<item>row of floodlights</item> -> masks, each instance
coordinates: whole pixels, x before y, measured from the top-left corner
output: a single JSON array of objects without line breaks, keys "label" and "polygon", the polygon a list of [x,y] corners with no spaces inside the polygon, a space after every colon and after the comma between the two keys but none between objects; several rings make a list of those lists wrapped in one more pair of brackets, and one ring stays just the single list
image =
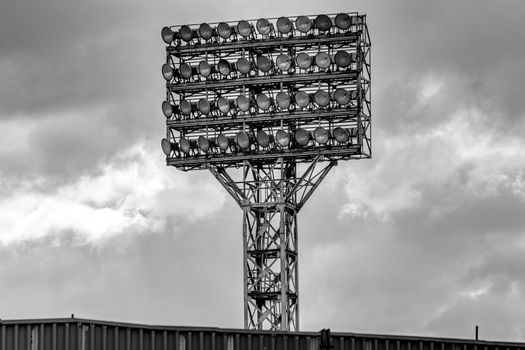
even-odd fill
[{"label": "row of floodlights", "polygon": [[179,151],[188,156],[194,150],[199,150],[203,153],[216,152],[225,152],[229,150],[233,150],[246,151],[251,149],[251,145],[256,144],[264,149],[270,148],[274,146],[278,148],[284,149],[294,145],[300,147],[304,147],[308,145],[311,140],[315,140],[319,145],[325,145],[329,144],[330,140],[334,140],[334,144],[343,145],[353,141],[350,139],[357,136],[357,128],[353,127],[348,129],[336,126],[331,133],[328,129],[321,127],[317,127],[312,133],[305,129],[299,129],[292,133],[282,130],[276,132],[275,136],[262,130],[257,131],[255,134],[242,131],[233,136],[227,136],[223,134],[219,134],[216,138],[208,138],[204,136],[200,136],[196,141],[181,137],[178,142],[171,142],[166,139],[162,139],[161,145],[162,149],[166,156],[170,155],[172,151]]},{"label": "row of floodlights", "polygon": [[226,77],[230,75],[234,71],[246,75],[253,71],[259,70],[263,73],[269,73],[272,69],[276,67],[282,72],[288,71],[295,66],[307,70],[315,64],[319,69],[324,70],[329,69],[334,62],[339,69],[344,69],[350,66],[352,62],[356,62],[358,55],[354,52],[350,53],[346,51],[340,50],[335,53],[332,58],[327,52],[318,52],[315,56],[311,56],[307,53],[301,51],[293,60],[288,54],[281,54],[276,57],[275,64],[268,56],[258,56],[256,62],[253,62],[244,57],[240,57],[236,62],[230,62],[225,59],[220,59],[216,65],[211,64],[205,60],[200,61],[197,67],[185,62],[181,63],[178,69],[174,68],[167,63],[162,66],[162,74],[165,80],[169,81],[175,77],[179,77],[183,79],[190,79],[192,76],[199,75],[206,78],[217,72]]},{"label": "row of floodlights", "polygon": [[345,106],[352,100],[357,99],[359,93],[355,90],[347,90],[343,88],[338,88],[331,94],[324,90],[320,89],[313,93],[308,93],[304,91],[300,91],[292,95],[282,91],[276,94],[275,98],[270,97],[266,94],[262,93],[252,97],[248,97],[244,95],[239,95],[234,101],[222,96],[215,101],[210,101],[204,98],[199,99],[195,104],[183,98],[178,105],[174,105],[167,101],[163,101],[162,106],[162,110],[166,118],[170,118],[174,113],[189,116],[192,112],[197,111],[204,115],[208,115],[214,110],[220,111],[218,113],[226,114],[232,110],[237,110],[243,112],[249,112],[251,107],[256,107],[264,111],[269,111],[273,109],[288,110],[295,108],[305,108],[310,106],[310,103],[315,103],[316,107],[323,108],[330,106],[330,102],[333,101],[340,106]]},{"label": "row of floodlights", "polygon": [[[275,29],[272,23],[268,19],[262,18],[256,21],[255,27],[249,22],[245,20],[241,20],[236,25],[232,25],[222,22],[214,27],[207,23],[202,23],[197,30],[195,30],[186,25],[181,26],[177,32],[168,27],[164,27],[161,32],[162,39],[165,43],[170,44],[175,40],[181,40],[185,42],[190,42],[194,39],[200,38],[206,41],[222,38],[226,40],[233,36],[238,34],[242,37],[247,38],[252,37],[255,33],[255,28],[260,35],[266,37],[275,34]],[[295,30],[307,34],[316,29],[321,33],[325,33],[330,31],[334,27],[342,31],[346,31],[353,25],[362,24],[362,18],[356,15],[352,16],[346,13],[339,13],[333,18],[323,14],[319,15],[313,20],[306,16],[299,16],[293,21],[287,17],[280,17],[276,23],[277,31],[282,35],[293,35]]]}]

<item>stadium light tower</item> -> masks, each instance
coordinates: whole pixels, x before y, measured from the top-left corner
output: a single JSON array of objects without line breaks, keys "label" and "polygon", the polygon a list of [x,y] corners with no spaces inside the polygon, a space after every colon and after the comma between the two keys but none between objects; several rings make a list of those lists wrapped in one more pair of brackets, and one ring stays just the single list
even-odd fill
[{"label": "stadium light tower", "polygon": [[370,40],[365,15],[357,13],[340,13],[335,15],[302,16],[163,27],[161,34],[166,46],[166,61],[162,68],[162,74],[166,81],[166,100],[161,104],[167,127],[166,136],[160,143],[168,164],[184,171],[208,169],[240,206],[243,211],[244,309],[244,326],[248,329],[273,330],[299,330],[298,256],[298,212],[332,168],[341,160],[371,158]]}]

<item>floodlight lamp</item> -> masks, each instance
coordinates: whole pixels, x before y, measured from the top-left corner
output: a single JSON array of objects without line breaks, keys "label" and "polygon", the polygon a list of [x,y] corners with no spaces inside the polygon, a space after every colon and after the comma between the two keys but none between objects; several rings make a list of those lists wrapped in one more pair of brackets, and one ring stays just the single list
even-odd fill
[{"label": "floodlight lamp", "polygon": [[166,63],[167,64],[163,64],[162,69],[162,74],[164,78],[166,81],[170,81],[174,76],[174,70],[170,65]]},{"label": "floodlight lamp", "polygon": [[250,35],[252,31],[252,27],[250,23],[249,22],[245,20],[242,20],[238,22],[237,26],[237,30],[241,36],[245,37],[245,38],[249,36]]},{"label": "floodlight lamp", "polygon": [[284,110],[289,108],[290,104],[290,96],[286,93],[282,91],[276,95],[276,101],[279,108]]},{"label": "floodlight lamp", "polygon": [[228,150],[230,145],[230,141],[227,136],[226,136],[223,134],[219,134],[217,138],[217,143],[222,151],[226,151]]},{"label": "floodlight lamp", "polygon": [[210,102],[206,99],[205,98],[201,98],[198,102],[198,108],[201,113],[205,115],[207,115],[209,114],[211,110],[211,106]]},{"label": "floodlight lamp", "polygon": [[208,40],[212,38],[213,34],[213,30],[209,24],[207,23],[202,23],[199,27],[199,33],[200,37],[204,39],[204,40]]},{"label": "floodlight lamp", "polygon": [[184,79],[188,79],[191,78],[193,71],[191,66],[187,63],[181,63],[179,69],[180,74]]},{"label": "floodlight lamp", "polygon": [[266,148],[269,146],[271,140],[270,139],[270,135],[264,131],[263,130],[259,130],[256,135],[257,142],[261,147]]},{"label": "floodlight lamp", "polygon": [[200,136],[197,141],[197,144],[199,148],[200,149],[205,153],[207,153],[209,151],[210,147],[210,143],[208,139],[204,136]]},{"label": "floodlight lamp", "polygon": [[345,105],[349,103],[350,101],[350,94],[346,89],[342,88],[337,88],[334,93],[334,98],[338,105]]},{"label": "floodlight lamp", "polygon": [[183,25],[179,30],[180,36],[184,41],[189,42],[191,41],[193,37],[193,33],[192,29],[188,26],[187,25]]},{"label": "floodlight lamp", "polygon": [[347,143],[349,139],[349,135],[348,131],[340,127],[336,127],[333,131],[333,136],[335,140],[339,143]]},{"label": "floodlight lamp", "polygon": [[211,72],[212,69],[210,64],[206,61],[202,60],[204,61],[199,62],[198,70],[199,70],[200,75],[206,78],[210,76]]},{"label": "floodlight lamp", "polygon": [[242,57],[237,60],[237,70],[242,74],[249,74],[251,69],[251,63],[244,57]]},{"label": "floodlight lamp", "polygon": [[292,62],[290,57],[288,55],[284,54],[280,54],[277,58],[276,61],[277,67],[282,71],[287,71],[290,69],[291,65]]},{"label": "floodlight lamp", "polygon": [[345,13],[340,13],[336,15],[335,20],[335,26],[341,30],[347,30],[351,25],[351,19],[349,15]]},{"label": "floodlight lamp", "polygon": [[231,103],[227,98],[223,97],[219,97],[217,101],[217,106],[220,111],[224,114],[225,114],[229,112],[231,107]]},{"label": "floodlight lamp", "polygon": [[162,111],[166,118],[170,118],[173,114],[175,108],[172,104],[167,101],[163,101],[162,104]]},{"label": "floodlight lamp", "polygon": [[301,52],[296,57],[296,62],[298,67],[302,69],[306,69],[310,68],[312,62],[311,58],[307,53]]},{"label": "floodlight lamp", "polygon": [[295,139],[298,145],[302,146],[306,146],[309,142],[311,138],[311,136],[309,132],[307,130],[303,129],[298,129],[295,133]]},{"label": "floodlight lamp", "polygon": [[250,148],[250,138],[248,134],[246,132],[242,131],[237,134],[236,139],[237,143],[242,150],[246,150]]},{"label": "floodlight lamp", "polygon": [[182,115],[188,116],[191,114],[193,107],[192,109],[192,104],[187,100],[181,100],[179,104],[179,106]]},{"label": "floodlight lamp", "polygon": [[257,105],[261,110],[266,111],[270,108],[271,102],[269,97],[265,94],[262,93],[257,95],[256,100]]},{"label": "floodlight lamp", "polygon": [[217,29],[218,32],[220,37],[224,38],[222,39],[227,39],[231,36],[232,32],[230,25],[229,25],[226,23],[222,22],[218,24]]},{"label": "floodlight lamp", "polygon": [[351,56],[348,52],[344,51],[339,51],[335,54],[334,59],[337,66],[342,68],[346,68],[349,66],[350,66],[352,60]]},{"label": "floodlight lamp", "polygon": [[315,56],[315,60],[316,64],[319,68],[324,69],[329,68],[331,63],[330,56],[325,52],[320,52]]},{"label": "floodlight lamp", "polygon": [[163,138],[161,142],[161,146],[163,153],[167,156],[169,156],[170,155],[174,145],[165,138]]},{"label": "floodlight lamp", "polygon": [[261,35],[268,35],[271,31],[271,26],[270,22],[266,19],[265,18],[261,18],[256,22],[256,26],[258,31]]},{"label": "floodlight lamp", "polygon": [[300,91],[295,94],[295,101],[298,106],[303,108],[308,106],[310,101],[310,97],[307,93],[303,91]]},{"label": "floodlight lamp", "polygon": [[179,143],[181,151],[185,154],[189,154],[191,150],[191,145],[189,140],[185,138],[181,137]]},{"label": "floodlight lamp", "polygon": [[287,34],[291,32],[293,28],[292,22],[291,22],[289,18],[282,16],[284,17],[280,17],[277,21],[277,27],[280,33],[285,34]]},{"label": "floodlight lamp", "polygon": [[275,136],[277,143],[282,147],[287,147],[290,143],[290,138],[289,133],[283,130],[278,130]]},{"label": "floodlight lamp", "polygon": [[163,40],[166,44],[171,44],[172,40],[173,42],[174,36],[175,36],[173,31],[168,27],[163,27],[161,31],[161,36]]},{"label": "floodlight lamp", "polygon": [[330,137],[329,133],[325,128],[321,127],[317,127],[314,131],[314,137],[316,141],[320,144],[324,144],[323,145],[327,143]]},{"label": "floodlight lamp", "polygon": [[330,101],[330,97],[329,93],[323,90],[320,89],[315,92],[314,97],[315,102],[321,107],[325,107],[329,105]]},{"label": "floodlight lamp", "polygon": [[298,16],[295,22],[296,26],[296,27],[300,32],[305,33],[309,31],[311,29],[312,25],[312,21],[306,16]]},{"label": "floodlight lamp", "polygon": [[220,59],[218,63],[218,69],[221,74],[225,76],[228,76],[231,72],[232,68],[230,62],[224,59]]},{"label": "floodlight lamp", "polygon": [[268,73],[271,70],[272,66],[272,62],[268,57],[264,56],[259,56],[257,59],[257,65],[258,69],[264,73]]},{"label": "floodlight lamp", "polygon": [[324,32],[329,31],[332,26],[332,22],[330,18],[326,15],[323,14],[319,15],[318,15],[315,20],[315,26],[320,30],[318,31]]},{"label": "floodlight lamp", "polygon": [[243,95],[239,95],[236,100],[237,105],[240,110],[244,112],[249,111],[250,107],[250,102],[249,98]]}]

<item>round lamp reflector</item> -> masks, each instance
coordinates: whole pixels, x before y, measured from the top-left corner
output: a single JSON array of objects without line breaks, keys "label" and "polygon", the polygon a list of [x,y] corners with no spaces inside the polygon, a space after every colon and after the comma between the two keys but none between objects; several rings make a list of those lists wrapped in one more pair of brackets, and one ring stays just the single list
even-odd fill
[{"label": "round lamp reflector", "polygon": [[259,56],[257,59],[257,67],[264,73],[266,73],[270,71],[272,66],[272,62],[268,57],[264,56]]},{"label": "round lamp reflector", "polygon": [[167,139],[163,138],[161,142],[161,146],[163,153],[167,156],[169,156],[171,152],[172,148],[172,145]]},{"label": "round lamp reflector", "polygon": [[302,146],[306,146],[308,143],[310,139],[310,133],[306,130],[302,129],[298,129],[295,133],[295,138],[298,144]]},{"label": "round lamp reflector", "polygon": [[321,14],[322,15],[318,15],[315,20],[315,26],[322,32],[329,31],[332,25],[332,23],[331,19],[327,15]]},{"label": "round lamp reflector", "polygon": [[200,75],[206,78],[207,77],[211,74],[211,68],[210,64],[206,61],[200,61],[199,64],[198,68]]},{"label": "round lamp reflector", "polygon": [[295,22],[296,26],[296,27],[300,32],[304,33],[308,32],[311,28],[312,26],[312,22],[308,17],[304,16],[298,16]]},{"label": "round lamp reflector", "polygon": [[268,147],[270,142],[270,138],[268,134],[264,131],[260,130],[261,131],[258,131],[256,136],[257,140],[257,142],[260,146],[264,148]]},{"label": "round lamp reflector", "polygon": [[334,93],[334,98],[339,105],[345,105],[349,103],[350,101],[350,94],[346,89],[342,88],[337,88]]},{"label": "round lamp reflector", "polygon": [[181,39],[187,42],[191,41],[193,37],[193,33],[192,29],[188,26],[187,25],[183,25],[179,31]]},{"label": "round lamp reflector", "polygon": [[258,94],[256,98],[256,101],[259,108],[265,111],[269,109],[270,107],[270,98],[265,94]]},{"label": "round lamp reflector", "polygon": [[187,100],[181,100],[179,106],[180,109],[182,114],[188,116],[191,114],[192,108],[191,103]]},{"label": "round lamp reflector", "polygon": [[240,35],[244,37],[248,37],[251,33],[252,32],[252,28],[249,22],[245,21],[246,20],[242,20],[238,22],[237,29]]},{"label": "round lamp reflector", "polygon": [[351,20],[349,15],[345,13],[340,13],[336,15],[335,19],[335,23],[336,27],[342,30],[347,30],[351,25]]},{"label": "round lamp reflector", "polygon": [[240,110],[244,112],[248,111],[250,107],[250,101],[247,97],[243,95],[239,95],[236,100],[237,105]]},{"label": "round lamp reflector", "polygon": [[308,106],[310,101],[310,97],[309,96],[306,92],[302,91],[300,91],[296,93],[295,97],[295,101],[298,106],[303,108]]},{"label": "round lamp reflector", "polygon": [[277,27],[280,33],[281,32],[283,34],[287,34],[291,32],[292,30],[292,23],[289,18],[285,17],[280,17],[277,21]]},{"label": "round lamp reflector", "polygon": [[207,153],[208,152],[210,148],[210,144],[208,139],[204,136],[200,136],[197,141],[198,147],[205,153]]},{"label": "round lamp reflector", "polygon": [[217,101],[217,105],[220,111],[225,114],[229,112],[230,110],[230,102],[227,98],[223,97],[219,97]]},{"label": "round lamp reflector", "polygon": [[296,58],[296,62],[298,67],[304,69],[308,69],[311,65],[312,61],[310,56],[306,53],[302,52],[298,54]]},{"label": "round lamp reflector", "polygon": [[187,79],[191,78],[192,74],[192,67],[187,63],[181,63],[180,66],[179,70],[181,75],[184,79]]},{"label": "round lamp reflector", "polygon": [[338,127],[333,130],[333,136],[338,143],[344,143],[348,142],[349,138],[349,134],[348,131],[340,127]]},{"label": "round lamp reflector", "polygon": [[168,64],[163,64],[162,69],[162,74],[165,80],[169,81],[170,80],[173,78],[174,74],[173,68]]},{"label": "round lamp reflector", "polygon": [[321,127],[317,127],[314,131],[314,137],[317,142],[321,144],[325,144],[328,142],[329,138],[329,133],[325,128]]},{"label": "round lamp reflector", "polygon": [[289,145],[290,141],[290,139],[289,135],[286,131],[282,130],[278,130],[275,136],[277,142],[281,147],[285,147]]},{"label": "round lamp reflector", "polygon": [[242,57],[238,59],[237,64],[237,70],[242,74],[247,74],[250,72],[251,68],[251,64],[246,58]]},{"label": "round lamp reflector", "polygon": [[276,96],[276,101],[279,108],[284,109],[288,109],[290,105],[290,97],[287,93],[280,91]]},{"label": "round lamp reflector", "polygon": [[164,27],[161,31],[161,36],[164,42],[168,44],[169,44],[173,41],[174,37],[174,34],[172,30],[168,27]]},{"label": "round lamp reflector", "polygon": [[324,69],[329,68],[329,67],[331,63],[330,57],[327,53],[323,52],[320,52],[322,53],[318,53],[315,57],[315,60],[316,64],[319,68]]},{"label": "round lamp reflector", "polygon": [[204,98],[200,98],[198,102],[198,108],[201,113],[205,115],[208,115],[211,109],[211,106],[209,101]]},{"label": "round lamp reflector", "polygon": [[225,76],[228,76],[231,72],[231,65],[227,60],[221,59],[218,63],[218,69],[221,74]]},{"label": "round lamp reflector", "polygon": [[199,27],[199,33],[200,37],[206,40],[209,40],[213,35],[213,31],[211,27],[208,23],[202,23]]},{"label": "round lamp reflector", "polygon": [[282,71],[287,71],[290,69],[291,65],[291,60],[289,56],[285,54],[281,54],[277,57],[276,61],[277,67]]},{"label": "round lamp reflector", "polygon": [[351,61],[351,56],[348,52],[344,51],[339,51],[335,54],[334,58],[335,62],[336,63],[338,67],[345,68],[349,66],[350,66],[352,59]]},{"label": "round lamp reflector", "polygon": [[244,132],[239,132],[237,135],[237,143],[240,147],[240,148],[244,150],[249,148],[250,146],[250,140],[248,134]]},{"label": "round lamp reflector", "polygon": [[231,35],[231,27],[226,23],[222,22],[218,24],[217,30],[221,38],[222,37],[224,39],[228,39]]},{"label": "round lamp reflector", "polygon": [[190,153],[191,147],[189,140],[186,139],[181,137],[179,142],[180,148],[183,153],[188,154]]},{"label": "round lamp reflector", "polygon": [[229,146],[229,141],[227,137],[223,134],[219,134],[217,138],[217,143],[222,151],[224,151],[228,150]]},{"label": "round lamp reflector", "polygon": [[329,93],[321,89],[315,92],[314,99],[315,101],[319,106],[324,107],[328,106],[330,102],[330,97]]},{"label": "round lamp reflector", "polygon": [[265,18],[261,18],[256,22],[256,26],[258,31],[261,35],[267,35],[269,34],[271,30],[271,26],[270,22],[266,19]]},{"label": "round lamp reflector", "polygon": [[163,113],[167,119],[173,115],[173,112],[174,106],[172,105],[167,101],[163,101],[162,104],[162,109]]}]

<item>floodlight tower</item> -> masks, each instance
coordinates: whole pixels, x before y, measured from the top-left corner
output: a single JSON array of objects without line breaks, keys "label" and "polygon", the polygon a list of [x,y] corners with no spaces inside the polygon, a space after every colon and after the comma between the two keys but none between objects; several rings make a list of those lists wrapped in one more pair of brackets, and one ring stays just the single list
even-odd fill
[{"label": "floodlight tower", "polygon": [[166,62],[162,67],[162,74],[166,81],[166,98],[161,108],[167,120],[166,137],[160,142],[168,164],[184,171],[207,168],[243,210],[244,307],[244,325],[246,329],[299,330],[298,263],[298,212],[338,160],[371,158],[370,40],[365,15],[356,13],[340,13],[335,15],[302,16],[164,27],[161,34],[166,45]]}]

